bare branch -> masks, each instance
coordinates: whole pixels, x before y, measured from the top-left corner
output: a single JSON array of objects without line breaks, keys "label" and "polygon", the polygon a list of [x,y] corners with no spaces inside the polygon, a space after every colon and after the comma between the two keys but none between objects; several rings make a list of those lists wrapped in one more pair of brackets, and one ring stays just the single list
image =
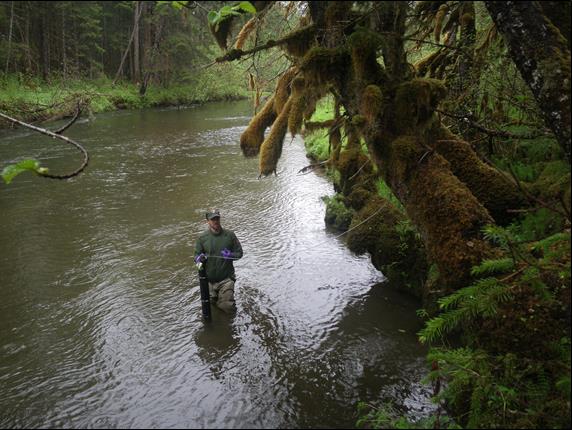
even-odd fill
[{"label": "bare branch", "polygon": [[470,119],[468,115],[459,115],[435,109],[435,111],[443,115],[460,120],[474,128],[475,128],[491,136],[496,136],[506,138],[531,139],[551,134],[546,132],[541,132],[526,134],[517,134],[505,131],[499,130],[495,130],[489,129],[478,123]]},{"label": "bare branch", "polygon": [[66,137],[51,131],[25,123],[21,121],[8,116],[0,112],[0,117],[5,119],[11,122],[22,126],[56,139],[59,139],[74,146],[83,153],[84,159],[80,167],[71,173],[63,175],[54,175],[47,173],[37,173],[42,176],[53,179],[68,179],[77,175],[83,171],[88,164],[89,160],[89,156],[86,150],[78,143]]},{"label": "bare branch", "polygon": [[59,135],[61,134],[67,129],[73,125],[80,115],[82,110],[81,105],[79,99],[77,102],[76,112],[73,118],[67,124],[56,130],[53,132]]},{"label": "bare branch", "polygon": [[315,169],[316,168],[326,165],[330,160],[331,159],[327,159],[327,160],[321,162],[315,163],[309,165],[304,167],[297,172],[298,175],[305,174],[306,174]]}]

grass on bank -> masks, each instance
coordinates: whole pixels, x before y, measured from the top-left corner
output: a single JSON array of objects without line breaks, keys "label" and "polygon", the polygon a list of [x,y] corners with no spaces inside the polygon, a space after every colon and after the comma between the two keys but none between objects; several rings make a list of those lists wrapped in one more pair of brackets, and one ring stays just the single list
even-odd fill
[{"label": "grass on bank", "polygon": [[164,87],[150,83],[144,96],[139,96],[139,86],[129,82],[122,82],[112,85],[112,79],[105,77],[94,80],[66,80],[54,78],[47,82],[40,79],[13,75],[0,77],[0,110],[25,121],[32,122],[58,119],[73,114],[77,101],[82,100],[87,106],[86,110],[96,113],[106,112],[121,109],[137,109],[153,107],[201,104],[209,101],[232,100],[248,97],[249,92],[240,70],[223,65],[212,67],[172,86]]}]

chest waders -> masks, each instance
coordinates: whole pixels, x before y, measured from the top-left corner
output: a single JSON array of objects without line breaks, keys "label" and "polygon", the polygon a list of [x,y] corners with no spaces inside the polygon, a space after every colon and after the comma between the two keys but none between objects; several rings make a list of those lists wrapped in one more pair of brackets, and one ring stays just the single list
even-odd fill
[{"label": "chest waders", "polygon": [[211,319],[211,311],[210,300],[209,285],[206,273],[206,262],[202,264],[199,272],[200,292],[201,296],[202,312],[203,317],[206,321]]}]

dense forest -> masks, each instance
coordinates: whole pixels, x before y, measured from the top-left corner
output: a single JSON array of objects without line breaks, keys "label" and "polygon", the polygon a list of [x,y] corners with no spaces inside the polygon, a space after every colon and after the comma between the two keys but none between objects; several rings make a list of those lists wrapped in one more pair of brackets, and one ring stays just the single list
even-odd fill
[{"label": "dense forest", "polygon": [[[242,95],[252,94],[256,113],[238,143],[246,157],[258,157],[260,177],[275,174],[287,133],[304,135],[308,151],[316,157],[311,168],[326,166],[338,193],[328,201],[327,222],[348,233],[348,244],[356,253],[369,253],[375,266],[393,282],[420,298],[423,308],[418,315],[427,321],[418,339],[431,346],[428,361],[438,412],[429,422],[406,423],[390,405],[361,411],[360,425],[380,428],[414,426],[485,428],[570,428],[570,2],[445,2],[259,2],[246,4],[226,2],[0,2],[0,64],[5,85],[60,85],[68,79],[130,81],[142,98],[150,88],[197,82],[198,66],[212,64],[222,83],[229,72],[244,88]],[[0,110],[30,120],[31,104],[0,97]]]},{"label": "dense forest", "polygon": [[[243,98],[249,96],[254,89],[248,86],[248,73],[256,73],[259,77],[257,84],[259,93],[266,89],[265,80],[271,80],[287,60],[275,57],[268,59],[264,53],[259,54],[255,64],[241,65],[220,64],[212,61],[220,53],[207,24],[207,12],[221,8],[222,2],[0,2],[0,43],[1,79],[0,106],[4,112],[19,114],[20,119],[37,120],[55,119],[73,114],[78,100],[90,111],[95,113],[108,110],[154,106],[191,104],[215,100]],[[283,11],[277,6],[272,15],[267,17],[270,32],[283,21]]]}]

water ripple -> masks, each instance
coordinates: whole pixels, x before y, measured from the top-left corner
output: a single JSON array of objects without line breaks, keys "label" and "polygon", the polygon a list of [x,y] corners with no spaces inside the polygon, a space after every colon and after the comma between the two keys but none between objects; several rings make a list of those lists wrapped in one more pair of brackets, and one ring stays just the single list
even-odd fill
[{"label": "water ripple", "polygon": [[[238,140],[247,123],[249,105],[227,104],[223,113],[215,105],[183,110],[161,110],[102,115],[93,123],[78,124],[77,138],[88,143],[93,154],[89,170],[73,182],[41,184],[31,177],[18,182],[0,196],[5,223],[0,231],[0,241],[13,246],[0,256],[3,284],[0,326],[0,424],[4,427],[185,428],[351,427],[354,423],[355,401],[393,398],[418,416],[429,413],[428,393],[422,384],[424,350],[416,343],[415,305],[373,286],[384,279],[365,256],[351,255],[342,240],[325,229],[322,196],[333,194],[332,185],[319,172],[298,177],[297,172],[308,164],[301,139],[287,137],[277,174],[258,180],[258,161],[241,157]],[[204,212],[214,207],[221,209],[223,225],[237,232],[246,254],[235,265],[238,277],[236,285],[237,315],[231,319],[214,308],[211,324],[202,322],[198,277],[192,263],[194,240],[205,227]],[[53,152],[48,146],[40,149],[56,168],[72,161],[61,147]],[[32,135],[19,133],[12,137],[24,151],[35,148]],[[10,158],[10,152],[0,145],[0,158]]]}]

